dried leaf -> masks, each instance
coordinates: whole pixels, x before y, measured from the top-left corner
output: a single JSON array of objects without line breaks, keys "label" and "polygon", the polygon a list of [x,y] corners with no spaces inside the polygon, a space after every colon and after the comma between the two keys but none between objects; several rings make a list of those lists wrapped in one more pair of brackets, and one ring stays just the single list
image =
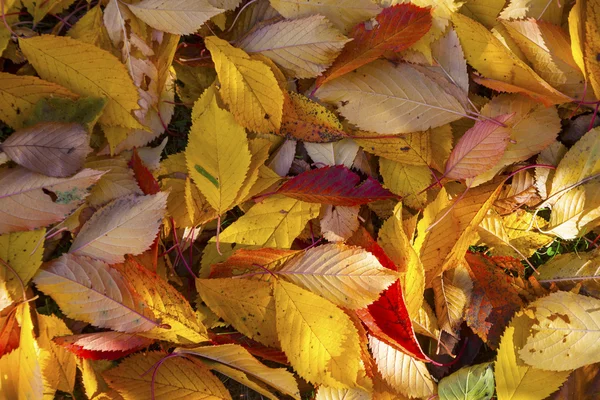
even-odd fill
[{"label": "dried leaf", "polygon": [[67,177],[82,169],[85,157],[92,150],[88,144],[88,135],[81,125],[75,124],[66,124],[49,122],[36,125],[32,127],[19,130],[2,143],[1,148],[13,161],[35,172],[52,177]]}]

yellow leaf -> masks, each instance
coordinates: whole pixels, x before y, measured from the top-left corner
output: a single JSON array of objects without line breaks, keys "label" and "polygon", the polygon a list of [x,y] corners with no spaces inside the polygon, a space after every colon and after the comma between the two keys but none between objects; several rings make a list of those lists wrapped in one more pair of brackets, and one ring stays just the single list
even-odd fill
[{"label": "yellow leaf", "polygon": [[585,16],[582,14],[585,10],[586,2],[581,1],[577,1],[569,13],[568,20],[569,34],[571,41],[571,50],[574,60],[586,78],[587,78],[587,73],[584,58],[584,54],[585,30]]},{"label": "yellow leaf", "polygon": [[386,382],[396,391],[410,397],[425,398],[433,395],[436,391],[436,385],[424,362],[415,359],[403,353],[374,337],[370,335],[369,340],[369,346],[372,352],[379,371]]},{"label": "yellow leaf", "polygon": [[66,88],[50,82],[31,76],[21,76],[0,72],[0,119],[13,128],[18,129],[22,127],[24,122],[30,115],[39,100],[51,97],[58,97],[76,100],[78,96]]},{"label": "yellow leaf", "polygon": [[483,84],[495,90],[514,92],[521,92],[548,105],[570,102],[570,98],[562,94],[540,78],[535,72],[508,49],[482,25],[465,16],[458,14],[454,14],[452,20],[464,51],[467,61],[471,65],[487,79],[479,80]]},{"label": "yellow leaf", "polygon": [[214,312],[230,324],[241,333],[267,346],[278,348],[279,344],[275,322],[275,307],[273,299],[271,284],[266,282],[243,279],[226,279],[196,279],[196,286],[199,294],[202,299],[210,308]]},{"label": "yellow leaf", "polygon": [[582,6],[587,5],[585,12],[585,32],[584,55],[585,69],[597,99],[600,98],[600,60],[598,60],[598,55],[600,52],[600,3],[592,0],[591,1],[583,2]]},{"label": "yellow leaf", "polygon": [[[106,51],[87,43],[77,41],[70,38],[47,35],[25,39],[20,39],[19,43],[23,52],[40,76],[66,87],[83,96],[105,97],[108,102],[99,121],[103,125],[142,129],[142,125],[133,117],[132,111],[139,108],[138,103],[139,97],[138,92],[126,69],[116,57]],[[110,143],[114,146],[119,143]]]},{"label": "yellow leaf", "polygon": [[[23,0],[23,4],[27,7],[28,12],[34,17],[33,21],[36,26],[46,15],[51,14],[59,14],[73,3],[74,3],[74,0],[66,0],[44,1],[40,2],[33,0]],[[4,10],[8,7],[4,6]]]},{"label": "yellow leaf", "polygon": [[28,301],[19,305],[16,311],[18,320],[21,330],[18,348],[0,358],[0,393],[3,399],[18,400],[41,399],[43,395],[44,388],[40,364],[40,359],[44,356],[34,336],[32,318]]},{"label": "yellow leaf", "polygon": [[275,274],[281,275],[286,279],[324,298],[341,307],[352,309],[364,308],[376,300],[381,292],[391,285],[398,277],[395,272],[383,267],[374,255],[361,248],[339,244],[329,244],[309,249],[302,255],[291,260],[275,270]]},{"label": "yellow leaf", "polygon": [[264,247],[290,248],[294,239],[300,234],[309,220],[318,216],[321,205],[316,203],[308,203],[279,195],[274,195],[255,205],[246,213],[222,232],[219,239],[221,243],[235,243],[249,245],[256,245]]},{"label": "yellow leaf", "polygon": [[265,64],[259,61],[250,59],[247,53],[232,46],[227,42],[215,36],[205,38],[206,47],[211,53],[221,85],[220,94],[223,100],[229,107],[237,121],[244,127],[258,132],[267,133],[279,131],[282,119],[284,96],[271,69]]},{"label": "yellow leaf", "polygon": [[[235,368],[272,387],[284,394],[300,400],[300,394],[296,380],[290,372],[283,368],[270,368],[265,366],[252,356],[244,347],[234,344],[227,344],[225,345],[190,348],[175,349],[174,353],[191,354],[199,356],[203,358]],[[210,362],[209,367],[214,364]]]},{"label": "yellow leaf", "polygon": [[167,193],[160,192],[155,195],[137,196],[132,195],[119,198],[97,211],[83,226],[69,249],[69,253],[93,257],[110,263],[123,262],[125,254],[137,255],[148,249],[156,237],[166,206]]},{"label": "yellow leaf", "polygon": [[141,336],[183,344],[193,344],[208,340],[206,329],[201,323],[193,309],[183,295],[167,282],[144,266],[137,263],[130,258],[125,263],[113,266],[116,270],[120,271],[122,275],[140,296],[149,310],[167,327],[159,326],[139,333]]},{"label": "yellow leaf", "polygon": [[378,243],[398,268],[398,270],[402,275],[400,280],[405,301],[408,312],[411,318],[416,317],[423,303],[423,296],[425,281],[425,276],[423,266],[417,254],[411,245],[410,241],[403,228],[402,217],[402,203],[398,203],[392,216],[384,222],[378,233]]},{"label": "yellow leaf", "polygon": [[[186,224],[175,225],[179,227],[186,227],[197,226],[205,223],[218,217],[218,213],[215,209],[211,207],[207,200],[198,189],[196,185],[192,184],[191,179],[187,178],[185,181],[185,191],[184,195],[186,208],[189,214],[190,222],[187,226]],[[174,197],[178,195],[174,193]]]},{"label": "yellow leaf", "polygon": [[312,383],[322,384],[336,388],[357,387],[357,379],[359,374],[364,373],[362,365],[358,333],[349,317],[340,309],[330,302],[316,295],[293,284],[283,281],[275,282],[274,289],[278,335],[283,349],[291,364],[301,377]]},{"label": "yellow leaf", "polygon": [[69,393],[72,393],[74,389],[77,364],[76,356],[66,349],[52,341],[55,337],[72,335],[72,333],[63,321],[54,315],[49,316],[37,314],[39,335],[38,342],[41,350],[47,354],[40,361],[45,386],[44,395],[54,399],[53,393],[57,390]]},{"label": "yellow leaf", "polygon": [[499,345],[497,358],[494,367],[498,400],[518,400],[526,398],[532,400],[543,400],[558,389],[568,377],[571,371],[557,372],[543,370],[524,364],[518,356],[518,352],[525,344],[534,322],[520,311],[512,320],[504,332]]},{"label": "yellow leaf", "polygon": [[440,328],[449,333],[454,335],[465,317],[465,308],[470,302],[473,284],[468,272],[464,265],[460,265],[449,271],[444,272],[441,277],[435,278],[432,283],[437,320]]},{"label": "yellow leaf", "polygon": [[524,346],[518,353],[522,360],[534,367],[550,371],[567,371],[600,361],[600,353],[598,348],[600,344],[600,331],[598,327],[600,323],[600,300],[570,292],[556,292],[531,303],[528,308],[532,313],[533,324]]},{"label": "yellow leaf", "polygon": [[237,45],[249,53],[260,53],[270,58],[282,67],[289,75],[299,78],[312,78],[320,75],[326,68],[330,66],[349,40],[336,29],[332,27],[330,22],[323,15],[315,15],[310,17],[283,21],[267,25],[258,25],[239,41]]},{"label": "yellow leaf", "polygon": [[271,143],[269,140],[257,138],[258,139],[253,139],[248,142],[249,148],[251,155],[251,160],[247,174],[242,186],[235,200],[235,204],[239,204],[251,199],[255,195],[251,195],[252,190],[258,179],[260,174],[260,170],[264,165],[265,161],[269,158],[269,152]]},{"label": "yellow leaf", "polygon": [[[44,228],[39,230],[6,234],[0,236],[0,258],[8,264],[18,276],[23,285],[27,286],[41,265],[44,248],[43,244],[46,231]],[[22,290],[21,285],[13,273],[3,266],[0,270],[0,280],[4,281],[9,292],[14,300],[22,299]]]},{"label": "yellow leaf", "polygon": [[168,354],[156,351],[148,353],[139,353],[128,358],[122,362],[118,366],[102,373],[109,386],[115,389],[127,400],[152,399],[151,390],[153,380],[154,382],[154,400],[167,400],[177,398],[216,400],[231,400],[231,396],[218,378],[212,374],[204,364],[181,357],[170,358],[158,365]]},{"label": "yellow leaf", "polygon": [[365,151],[387,159],[408,165],[421,166],[430,165],[442,169],[449,154],[452,147],[453,137],[452,130],[449,124],[445,125],[422,132],[414,132],[391,138],[379,138],[377,134],[362,132],[358,133],[359,139],[354,139]]},{"label": "yellow leaf", "polygon": [[155,29],[162,31],[180,35],[188,35],[193,33],[199,29],[203,24],[211,18],[225,11],[225,10],[215,7],[207,0],[144,0],[135,4],[127,4],[130,10],[139,18]]},{"label": "yellow leaf", "polygon": [[[243,184],[251,162],[251,157],[244,128],[237,124],[230,113],[219,108],[214,96],[207,109],[193,121],[189,136],[189,141],[185,153],[189,173],[200,191],[218,214],[222,214],[235,205],[236,198]],[[198,102],[202,104],[202,99]]]},{"label": "yellow leaf", "polygon": [[383,185],[393,193],[402,197],[404,203],[409,207],[417,209],[422,209],[427,203],[427,192],[423,191],[433,182],[433,172],[428,166],[424,165],[417,166],[401,163],[383,158],[380,158],[380,173],[383,179]]},{"label": "yellow leaf", "polygon": [[568,35],[560,27],[552,24],[531,19],[519,21],[502,21],[513,39],[527,58],[537,73],[552,86],[565,94],[575,98],[580,98],[584,92],[584,77],[572,56]]},{"label": "yellow leaf", "polygon": [[458,100],[446,91],[444,84],[429,77],[410,64],[402,63],[395,66],[388,61],[380,60],[366,65],[356,70],[356,73],[348,74],[323,84],[314,94],[320,99],[336,105],[343,116],[361,129],[386,134],[409,133],[437,127],[461,118],[466,111]]},{"label": "yellow leaf", "polygon": [[[456,0],[412,0],[411,3],[421,7],[432,7],[432,28],[418,41],[409,50],[415,50],[423,54],[429,63],[432,63],[431,44],[432,42],[442,36],[446,30],[453,14],[455,14],[463,3]],[[402,3],[403,1],[392,0],[391,3]],[[388,2],[385,0],[381,2],[383,3]]]},{"label": "yellow leaf", "polygon": [[59,258],[48,263],[38,272],[34,281],[38,289],[52,297],[64,313],[71,318],[81,320],[102,328],[109,328],[113,330],[125,332],[134,332],[147,331],[158,325],[153,314],[147,307],[131,285],[119,272],[99,260],[65,254]]},{"label": "yellow leaf", "polygon": [[426,287],[428,287],[433,279],[444,271],[456,267],[459,261],[463,259],[466,252],[475,239],[475,231],[498,195],[502,187],[497,180],[490,183],[469,189],[463,194],[457,196],[453,203],[438,213],[420,245],[420,255],[426,274]]},{"label": "yellow leaf", "polygon": [[298,0],[272,0],[270,5],[286,18],[293,19],[318,14],[323,15],[344,33],[347,33],[352,27],[358,23],[376,16],[382,9],[371,0],[321,0],[317,2],[306,2]]},{"label": "yellow leaf", "polygon": [[490,29],[494,27],[497,23],[496,20],[500,12],[505,7],[506,0],[467,0],[460,9],[460,13],[467,16],[472,19],[476,20]]},{"label": "yellow leaf", "polygon": [[109,50],[111,45],[109,36],[103,21],[103,12],[99,4],[90,10],[69,29],[66,35],[80,41],[94,45],[105,50]]},{"label": "yellow leaf", "polygon": [[345,389],[333,388],[325,386],[320,386],[317,391],[316,395],[315,400],[370,400],[372,399],[371,393],[365,391],[360,389]]}]

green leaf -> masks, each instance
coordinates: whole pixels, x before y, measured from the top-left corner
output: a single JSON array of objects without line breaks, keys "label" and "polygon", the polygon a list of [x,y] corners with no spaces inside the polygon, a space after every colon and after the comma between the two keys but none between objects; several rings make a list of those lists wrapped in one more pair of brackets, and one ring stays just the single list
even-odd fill
[{"label": "green leaf", "polygon": [[485,363],[469,367],[465,367],[447,377],[443,378],[439,383],[438,392],[440,400],[487,400],[491,399],[494,393],[494,377],[492,363]]}]

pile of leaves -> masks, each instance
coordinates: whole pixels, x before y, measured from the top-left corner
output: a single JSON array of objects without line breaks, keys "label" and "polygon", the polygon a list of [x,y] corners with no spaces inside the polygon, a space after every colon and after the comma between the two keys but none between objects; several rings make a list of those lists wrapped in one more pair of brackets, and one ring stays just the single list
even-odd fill
[{"label": "pile of leaves", "polygon": [[0,118],[2,126],[0,165],[0,399],[230,399],[234,397],[341,399],[584,399],[600,398],[600,288],[598,284],[600,203],[600,128],[596,128],[600,94],[600,0],[411,0],[170,0],[0,0]]}]

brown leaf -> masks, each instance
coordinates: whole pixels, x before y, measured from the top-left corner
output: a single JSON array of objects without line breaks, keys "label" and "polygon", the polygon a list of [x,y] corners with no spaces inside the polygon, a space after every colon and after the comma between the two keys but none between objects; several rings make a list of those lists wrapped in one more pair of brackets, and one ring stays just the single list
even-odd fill
[{"label": "brown leaf", "polygon": [[1,146],[2,150],[15,162],[35,172],[54,177],[68,177],[83,168],[85,158],[92,150],[88,144],[89,138],[85,129],[80,124],[68,123],[48,122],[38,124],[32,127],[22,129],[12,134]]}]

